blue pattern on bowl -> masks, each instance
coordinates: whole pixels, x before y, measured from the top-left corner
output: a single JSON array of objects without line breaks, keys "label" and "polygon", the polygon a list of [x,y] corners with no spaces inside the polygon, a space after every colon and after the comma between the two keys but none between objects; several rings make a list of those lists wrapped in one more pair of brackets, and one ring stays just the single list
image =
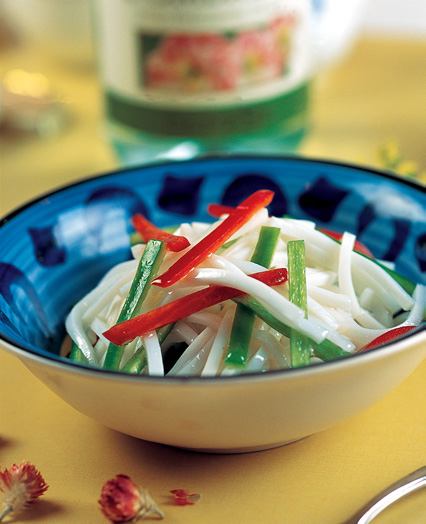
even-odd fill
[{"label": "blue pattern on bowl", "polygon": [[397,271],[416,281],[422,281],[426,263],[425,245],[426,241],[425,195],[420,185],[382,173],[349,165],[293,158],[225,157],[132,168],[86,180],[45,195],[5,217],[0,224],[0,337],[13,344],[55,358],[64,334],[63,321],[71,306],[98,281],[110,267],[130,257],[129,241],[130,217],[139,211],[160,226],[171,225],[190,220],[211,221],[205,209],[210,201],[234,206],[255,190],[265,188],[275,190],[276,196],[270,207],[271,214],[314,220],[320,226],[339,231],[352,231],[379,257],[395,262]]}]

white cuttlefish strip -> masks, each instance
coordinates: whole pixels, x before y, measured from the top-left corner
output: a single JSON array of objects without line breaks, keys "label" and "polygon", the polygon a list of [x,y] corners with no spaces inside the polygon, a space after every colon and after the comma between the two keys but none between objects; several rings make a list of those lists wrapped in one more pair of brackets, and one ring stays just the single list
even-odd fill
[{"label": "white cuttlefish strip", "polygon": [[352,254],[356,238],[353,234],[345,232],[342,237],[340,251],[338,267],[338,271],[339,287],[342,293],[348,296],[351,301],[351,310],[353,317],[361,323],[365,327],[373,329],[381,329],[385,327],[365,310],[359,304],[354,288],[352,280]]},{"label": "white cuttlefish strip", "polygon": [[[82,316],[82,320],[85,325],[90,324],[99,313],[114,300],[115,296],[119,295],[119,290],[129,278],[128,274],[125,274],[113,282],[107,281],[107,286],[99,285],[96,289],[100,288],[101,292],[94,300],[89,301],[87,295],[84,301],[88,304]],[[132,274],[130,278],[134,278]]]},{"label": "white cuttlefish strip", "polygon": [[353,260],[352,267],[353,271],[357,272],[359,269],[369,274],[369,277],[374,281],[378,282],[399,305],[403,309],[407,311],[413,307],[414,300],[400,285],[396,280],[373,261],[355,252],[351,255]]},{"label": "white cuttlefish strip", "polygon": [[173,329],[168,338],[172,336],[178,336],[180,340],[184,341],[189,345],[196,339],[198,335],[196,331],[186,324],[184,321],[180,320],[174,325]]},{"label": "white cuttlefish strip", "polygon": [[196,324],[200,324],[211,327],[216,330],[217,330],[222,322],[222,318],[216,314],[204,311],[194,313],[188,316],[186,319],[187,322]]},{"label": "white cuttlefish strip", "polygon": [[161,347],[156,333],[155,331],[147,334],[142,337],[142,340],[146,351],[148,366],[149,375],[164,376],[164,368]]},{"label": "white cuttlefish strip", "polygon": [[186,349],[168,373],[168,375],[175,375],[179,373],[185,366],[189,362],[196,357],[197,354],[213,336],[215,331],[208,327],[199,334]]},{"label": "white cuttlefish strip", "polygon": [[201,372],[204,366],[209,353],[214,342],[214,334],[207,341],[200,349],[194,357],[190,360],[179,370],[175,374],[178,376],[189,376],[200,375]]},{"label": "white cuttlefish strip", "polygon": [[[345,323],[341,325],[341,330],[345,336],[348,336],[359,348],[367,344],[388,330],[389,329],[373,329],[365,328],[356,323],[350,316],[348,316]],[[394,327],[413,326],[418,326],[422,321],[424,313],[425,303],[425,287],[421,285],[417,285],[413,294],[414,305],[405,321]]]},{"label": "white cuttlefish strip", "polygon": [[321,342],[327,335],[329,330],[312,321],[305,319],[303,310],[291,302],[275,290],[263,283],[246,275],[233,264],[224,258],[213,254],[215,261],[215,265],[222,264],[223,269],[208,268],[196,269],[191,273],[191,280],[198,283],[213,284],[219,284],[235,288],[247,293],[256,299],[269,311],[276,317],[291,327],[305,334],[317,342]]},{"label": "white cuttlefish strip", "polygon": [[229,338],[232,327],[235,307],[230,307],[225,314],[218,330],[212,346],[201,374],[203,376],[214,375],[218,374],[220,365],[222,361],[223,357]]},{"label": "white cuttlefish strip", "polygon": [[307,289],[308,297],[310,297],[318,302],[322,305],[336,308],[340,308],[344,310],[350,311],[351,307],[351,300],[346,294],[339,293],[318,287],[308,285]]},{"label": "white cuttlefish strip", "polygon": [[[73,307],[66,319],[66,328],[71,337],[81,350],[90,363],[97,364],[98,360],[96,353],[90,340],[87,334],[87,329],[88,327],[85,321],[84,316],[94,303],[98,303],[100,298],[105,294],[105,287],[102,285],[98,285]],[[103,279],[102,283],[107,283],[107,290],[111,283]],[[96,315],[91,318],[92,322]]]}]

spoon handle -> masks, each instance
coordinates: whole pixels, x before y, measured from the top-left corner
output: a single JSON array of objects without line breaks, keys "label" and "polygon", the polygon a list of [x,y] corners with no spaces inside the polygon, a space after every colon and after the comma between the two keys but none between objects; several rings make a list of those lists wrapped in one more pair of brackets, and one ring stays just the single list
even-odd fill
[{"label": "spoon handle", "polygon": [[368,502],[365,506],[349,519],[341,524],[368,524],[381,512],[390,505],[406,495],[421,488],[426,486],[426,466],[425,466],[417,470],[402,478],[384,490],[379,494]]}]

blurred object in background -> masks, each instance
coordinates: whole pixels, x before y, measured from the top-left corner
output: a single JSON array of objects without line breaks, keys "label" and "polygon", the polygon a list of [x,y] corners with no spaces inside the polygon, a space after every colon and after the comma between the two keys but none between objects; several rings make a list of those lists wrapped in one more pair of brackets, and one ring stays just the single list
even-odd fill
[{"label": "blurred object in background", "polygon": [[350,50],[358,35],[365,14],[366,6],[370,0],[311,0],[312,9],[313,43],[312,45],[314,60],[319,71],[328,65],[334,64],[335,62],[344,58]]},{"label": "blurred object in background", "polygon": [[39,72],[30,72],[20,69],[14,69],[6,72],[0,82],[0,131],[16,134],[21,133],[36,133],[41,139],[53,136],[63,128],[66,122],[66,115],[65,106],[58,99],[48,78]]},{"label": "blurred object in background", "polygon": [[105,132],[122,163],[132,164],[163,159],[184,160],[201,154],[230,152],[287,153],[297,150],[309,126],[310,86],[320,70],[345,54],[357,32],[364,0],[335,0],[218,0],[214,2],[199,0],[182,0],[176,3],[165,0],[94,0],[94,15],[98,45],[101,83],[104,91],[106,119]]},{"label": "blurred object in background", "polygon": [[383,168],[404,177],[416,179],[422,183],[426,183],[426,171],[423,171],[418,162],[413,161],[405,158],[396,139],[394,138],[389,138],[378,150],[378,164]]},{"label": "blurred object in background", "polygon": [[94,63],[93,40],[90,11],[90,0],[0,0],[0,16],[2,37],[0,41],[1,50],[13,52],[13,49],[32,49],[33,60],[21,65],[18,61],[17,66],[2,72],[0,80],[0,132],[14,139],[23,138],[29,134],[42,138],[50,138],[62,131],[69,122],[68,108],[56,91],[47,73],[40,67],[39,56],[51,56],[58,68],[66,68],[70,70],[87,69],[94,72]]},{"label": "blurred object in background", "polygon": [[93,63],[94,53],[90,6],[90,0],[0,0],[0,8],[13,31],[22,39],[24,44],[29,43],[47,50],[62,60],[67,60],[70,64],[79,66]]},{"label": "blurred object in background", "polygon": [[18,44],[18,39],[17,35],[15,31],[12,27],[8,18],[3,11],[2,6],[2,0],[0,0],[0,52],[9,49],[14,46]]},{"label": "blurred object in background", "polygon": [[[413,0],[208,0],[0,0],[0,82],[0,130],[15,142],[30,132],[36,136],[51,137],[67,124],[64,142],[86,144],[90,136],[111,163],[113,149],[121,163],[129,164],[164,159],[184,159],[211,152],[298,153],[332,157],[349,158],[353,140],[362,140],[373,150],[391,134],[396,136],[409,156],[423,159],[416,149],[420,134],[406,117],[405,105],[416,100],[421,112],[416,85],[423,83],[422,62],[407,51],[394,74],[413,78],[405,89],[405,104],[398,103],[399,91],[391,93],[388,74],[382,62],[389,57],[385,46],[377,47],[379,38],[426,37],[426,3]],[[377,66],[367,51],[357,69],[349,68],[337,84],[333,73],[343,71],[358,36],[365,36],[358,53],[372,46]],[[32,96],[28,91],[28,84],[38,83],[42,76],[50,83],[47,96]],[[21,79],[22,85],[11,90],[3,81],[9,76]],[[100,67],[96,72],[93,40],[97,35]],[[375,145],[367,141],[386,125],[386,132],[378,135]],[[103,135],[101,140],[98,125],[104,116]],[[92,147],[85,162],[95,161]],[[369,112],[358,110],[370,101]],[[101,92],[105,99],[103,114]],[[345,125],[345,138],[340,128]]]},{"label": "blurred object in background", "polygon": [[426,2],[423,0],[368,0],[364,16],[362,22],[362,30],[364,34],[380,36],[392,36],[402,38],[413,38],[426,39]]}]

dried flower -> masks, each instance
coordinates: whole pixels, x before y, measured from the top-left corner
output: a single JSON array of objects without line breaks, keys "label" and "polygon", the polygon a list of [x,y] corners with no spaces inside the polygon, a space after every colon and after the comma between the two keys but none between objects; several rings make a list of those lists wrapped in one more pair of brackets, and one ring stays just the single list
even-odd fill
[{"label": "dried flower", "polygon": [[0,487],[1,505],[0,522],[7,515],[13,512],[19,511],[32,503],[48,489],[48,487],[39,471],[31,464],[27,462],[23,462],[18,465],[14,464],[0,472]]},{"label": "dried flower", "polygon": [[201,497],[201,494],[195,493],[191,493],[184,489],[178,489],[169,491],[174,495],[174,499],[175,504],[180,505],[192,505],[199,501]]},{"label": "dried flower", "polygon": [[108,481],[103,485],[101,495],[99,502],[103,514],[113,523],[135,522],[150,516],[155,516],[162,519],[164,516],[163,512],[158,508],[148,492],[139,488],[127,475],[120,474]]}]

